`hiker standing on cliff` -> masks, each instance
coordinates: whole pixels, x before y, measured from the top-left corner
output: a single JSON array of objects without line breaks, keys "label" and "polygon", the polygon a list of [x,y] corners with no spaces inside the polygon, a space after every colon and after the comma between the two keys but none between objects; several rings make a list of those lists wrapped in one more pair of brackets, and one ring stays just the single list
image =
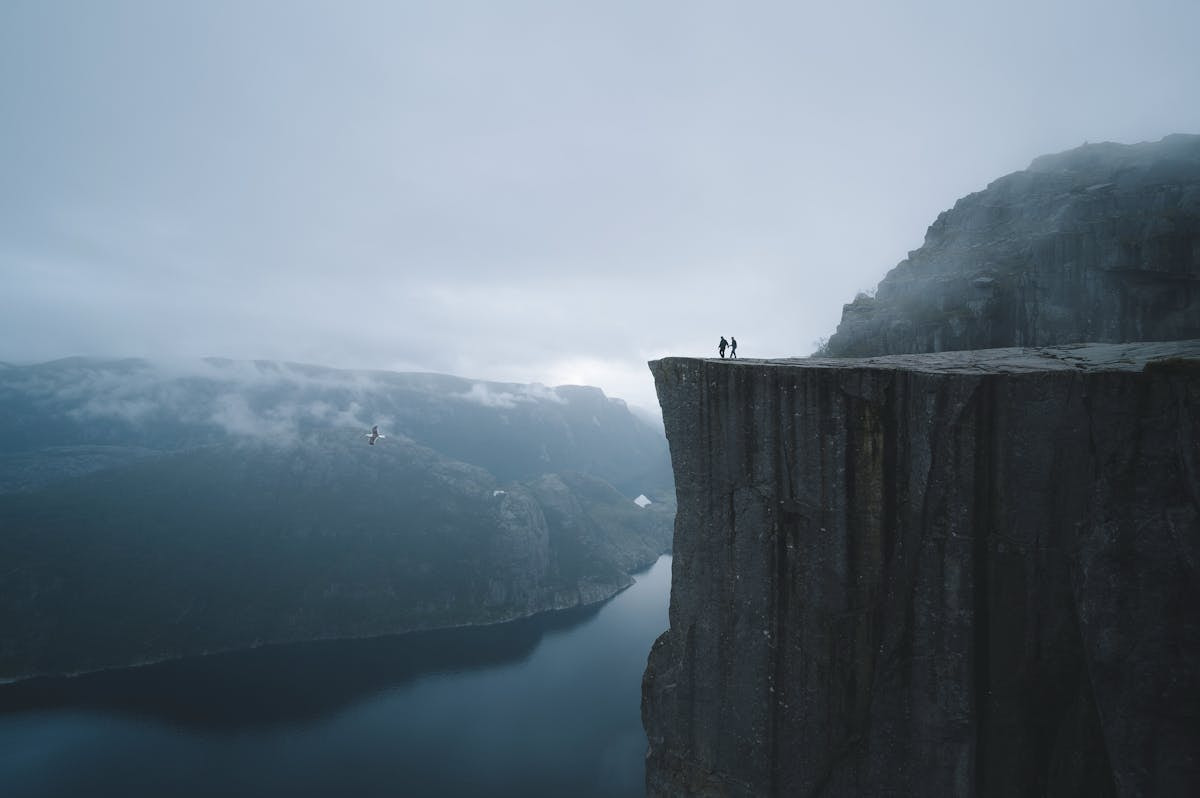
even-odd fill
[{"label": "hiker standing on cliff", "polygon": [[730,335],[730,359],[736,359],[737,343],[736,338]]},{"label": "hiker standing on cliff", "polygon": [[720,341],[718,347],[719,354],[721,358],[725,358],[725,353],[728,346],[728,343],[724,336],[721,336]]}]

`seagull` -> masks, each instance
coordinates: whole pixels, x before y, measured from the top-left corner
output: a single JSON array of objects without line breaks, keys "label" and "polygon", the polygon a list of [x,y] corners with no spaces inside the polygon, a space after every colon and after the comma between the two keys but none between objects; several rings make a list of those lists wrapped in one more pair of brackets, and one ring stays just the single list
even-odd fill
[{"label": "seagull", "polygon": [[367,436],[369,445],[375,445],[376,440],[385,438],[386,436],[379,433],[377,425],[373,425],[370,433],[363,434],[365,438]]}]

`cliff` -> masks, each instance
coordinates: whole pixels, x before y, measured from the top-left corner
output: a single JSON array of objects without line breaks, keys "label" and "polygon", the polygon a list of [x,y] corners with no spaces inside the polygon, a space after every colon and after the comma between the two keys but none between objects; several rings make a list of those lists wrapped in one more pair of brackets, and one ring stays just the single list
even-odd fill
[{"label": "cliff", "polygon": [[1200,338],[1200,185],[1200,136],[1176,134],[1157,142],[1132,145],[1101,143],[1035,159],[1028,169],[995,180],[986,189],[963,198],[930,225],[923,244],[883,277],[873,297],[863,294],[844,307],[841,323],[827,345],[827,354],[850,357],[1017,346],[1042,346],[1086,341],[1175,340]]},{"label": "cliff", "polygon": [[1200,791],[1200,340],[1170,343],[1090,345],[881,357],[863,360],[725,361],[672,358],[652,362],[675,471],[678,501],[669,630],[654,645],[643,682],[643,716],[649,740],[647,787],[650,796],[1184,796]]}]

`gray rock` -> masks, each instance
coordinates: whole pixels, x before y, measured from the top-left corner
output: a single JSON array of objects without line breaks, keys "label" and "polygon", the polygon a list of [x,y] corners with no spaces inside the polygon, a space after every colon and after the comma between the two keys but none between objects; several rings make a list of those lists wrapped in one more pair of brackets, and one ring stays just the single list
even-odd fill
[{"label": "gray rock", "polygon": [[885,275],[873,297],[863,294],[844,307],[841,323],[827,345],[827,354],[854,357],[901,353],[1051,345],[1085,341],[1175,340],[1200,338],[1200,136],[1176,134],[1156,142],[1133,145],[1093,144],[1036,159],[1027,170],[997,179],[984,190],[961,199],[930,226],[923,245]]},{"label": "gray rock", "polygon": [[1187,796],[1200,790],[1200,340],[1159,344],[1097,345],[883,357],[866,360],[722,361],[673,358],[652,362],[674,465],[678,499],[669,630],[654,644],[644,679],[643,716],[648,736],[647,789],[650,796]]}]

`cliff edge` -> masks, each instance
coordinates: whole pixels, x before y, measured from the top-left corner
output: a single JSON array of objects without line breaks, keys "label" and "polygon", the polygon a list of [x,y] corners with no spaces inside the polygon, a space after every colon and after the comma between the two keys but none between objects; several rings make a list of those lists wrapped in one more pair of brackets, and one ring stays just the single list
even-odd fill
[{"label": "cliff edge", "polygon": [[881,357],[862,360],[724,361],[672,358],[652,362],[675,471],[678,501],[669,630],[654,645],[643,682],[643,716],[649,740],[647,783],[649,796],[1120,796],[1200,794],[1200,353],[1200,340],[1166,343],[1102,344]]}]

